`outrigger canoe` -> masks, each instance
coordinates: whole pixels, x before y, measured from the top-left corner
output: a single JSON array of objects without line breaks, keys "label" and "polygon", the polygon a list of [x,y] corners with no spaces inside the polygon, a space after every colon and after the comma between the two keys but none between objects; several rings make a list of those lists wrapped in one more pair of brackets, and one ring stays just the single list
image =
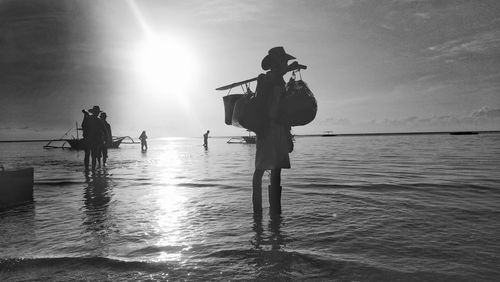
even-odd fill
[{"label": "outrigger canoe", "polygon": [[256,142],[256,137],[254,136],[242,136],[240,137],[235,138],[231,138],[226,142],[229,144],[255,144]]},{"label": "outrigger canoe", "polygon": [[34,169],[30,168],[8,171],[4,171],[3,168],[0,171],[0,209],[2,209],[14,206],[33,201],[33,197]]},{"label": "outrigger canoe", "polygon": [[[71,149],[78,150],[84,150],[85,146],[84,141],[83,139],[68,139],[67,141],[71,147]],[[118,148],[122,142],[126,137],[114,137],[110,145],[109,143],[107,146],[109,148]]]},{"label": "outrigger canoe", "polygon": [[[72,128],[65,133],[62,137],[58,139],[54,139],[50,140],[47,144],[43,146],[45,149],[58,148],[78,150],[84,150],[84,140],[80,138],[78,132],[82,128],[78,128],[78,124],[76,124],[76,127]],[[111,144],[106,145],[109,148],[118,148],[122,144],[137,144],[141,142],[135,142],[131,137],[127,136],[123,136],[119,137],[113,136]],[[76,128],[76,137],[69,133]],[[122,142],[126,139],[130,140],[127,142]],[[71,136],[71,138],[67,138]],[[69,144],[69,146],[66,145]]]}]

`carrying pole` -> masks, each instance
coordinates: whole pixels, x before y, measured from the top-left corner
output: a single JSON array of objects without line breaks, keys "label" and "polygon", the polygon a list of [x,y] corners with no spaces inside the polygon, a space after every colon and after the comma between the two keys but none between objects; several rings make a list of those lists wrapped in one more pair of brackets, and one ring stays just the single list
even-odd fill
[{"label": "carrying pole", "polygon": [[[255,81],[259,78],[257,77],[249,79],[243,81],[237,82],[227,85],[216,88],[216,90],[227,90],[237,86],[247,84],[251,82]],[[307,66],[303,65],[301,65],[297,62],[296,61],[294,62],[288,66],[287,72],[292,71],[303,69],[307,69]]]}]

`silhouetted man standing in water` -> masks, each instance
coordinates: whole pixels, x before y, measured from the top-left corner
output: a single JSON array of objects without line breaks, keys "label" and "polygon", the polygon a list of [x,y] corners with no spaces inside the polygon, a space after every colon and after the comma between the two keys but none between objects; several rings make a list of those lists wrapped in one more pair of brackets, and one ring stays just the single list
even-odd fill
[{"label": "silhouetted man standing in water", "polygon": [[85,170],[88,170],[90,153],[90,148],[88,139],[89,131],[89,121],[88,121],[90,117],[88,112],[86,110],[82,110],[83,115],[84,113],[84,118],[81,124],[82,130],[83,139],[84,147],[84,162]]},{"label": "silhouetted man standing in water", "polygon": [[101,149],[103,160],[103,165],[106,166],[106,162],[108,157],[108,147],[111,146],[112,142],[112,133],[110,124],[107,122],[106,117],[107,119],[107,115],[105,112],[101,112],[100,117],[104,126],[105,132],[103,143],[101,147]]},{"label": "silhouetted man standing in water", "polygon": [[90,115],[84,113],[84,119],[82,123],[82,129],[84,138],[85,148],[85,158],[84,156],[85,169],[88,170],[89,162],[89,154],[92,159],[92,170],[95,170],[97,159],[99,158],[101,146],[103,143],[105,132],[104,126],[102,122],[98,117],[99,113],[101,112],[99,106],[95,106],[91,109],[89,109]]}]

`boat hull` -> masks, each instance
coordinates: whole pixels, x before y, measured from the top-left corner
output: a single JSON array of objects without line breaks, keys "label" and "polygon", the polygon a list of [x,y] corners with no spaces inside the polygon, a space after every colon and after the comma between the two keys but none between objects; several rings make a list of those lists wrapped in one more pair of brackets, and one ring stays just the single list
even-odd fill
[{"label": "boat hull", "polygon": [[256,137],[254,136],[242,136],[243,140],[244,138],[245,143],[250,144],[255,144],[256,142]]},{"label": "boat hull", "polygon": [[[69,139],[67,141],[71,147],[71,149],[78,150],[84,150],[85,148],[85,144],[83,139]],[[118,148],[123,140],[125,138],[120,137],[112,141],[113,142],[106,147],[110,148]]]},{"label": "boat hull", "polygon": [[6,208],[19,205],[24,203],[33,201],[33,190],[34,168],[27,168],[14,171],[0,171],[0,209]]}]

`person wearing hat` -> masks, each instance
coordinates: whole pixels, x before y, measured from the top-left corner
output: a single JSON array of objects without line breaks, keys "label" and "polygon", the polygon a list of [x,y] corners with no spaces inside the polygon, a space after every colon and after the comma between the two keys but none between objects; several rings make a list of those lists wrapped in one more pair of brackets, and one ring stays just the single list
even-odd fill
[{"label": "person wearing hat", "polygon": [[92,159],[92,170],[95,170],[96,164],[100,154],[101,145],[103,142],[105,134],[104,126],[102,122],[98,117],[99,113],[101,112],[99,106],[93,106],[93,108],[88,110],[90,114],[85,114],[82,124],[83,137],[85,145],[85,155],[84,159],[85,169],[88,170],[89,162],[89,155]]},{"label": "person wearing hat", "polygon": [[256,133],[256,144],[255,171],[253,177],[253,193],[252,197],[254,212],[261,212],[262,206],[262,176],[266,170],[271,170],[271,185],[269,185],[268,194],[271,214],[281,213],[281,169],[285,169],[290,168],[289,152],[293,151],[291,139],[290,127],[278,123],[278,107],[281,99],[285,93],[285,82],[283,77],[288,71],[288,61],[296,58],[286,53],[283,47],[273,47],[263,59],[261,63],[262,68],[269,72],[260,75],[257,82],[256,93],[263,103],[264,113],[266,121],[261,131]]},{"label": "person wearing hat", "polygon": [[102,158],[103,162],[103,166],[106,166],[106,162],[108,157],[108,147],[111,146],[112,142],[112,133],[110,124],[107,122],[106,117],[107,119],[107,115],[105,112],[101,112],[99,116],[103,124],[105,130],[104,141],[101,147]]}]

